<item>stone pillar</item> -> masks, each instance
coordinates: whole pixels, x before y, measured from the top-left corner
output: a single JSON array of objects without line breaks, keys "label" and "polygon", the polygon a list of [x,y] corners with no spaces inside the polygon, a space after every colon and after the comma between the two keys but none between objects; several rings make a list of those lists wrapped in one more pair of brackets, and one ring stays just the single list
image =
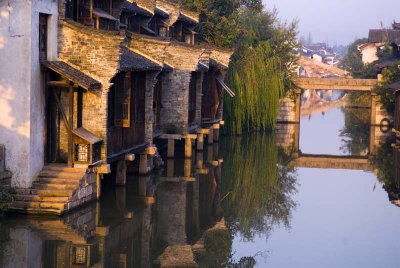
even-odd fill
[{"label": "stone pillar", "polygon": [[202,133],[198,133],[197,136],[197,150],[199,151],[203,151],[204,147],[204,134]]},{"label": "stone pillar", "polygon": [[139,173],[140,175],[144,175],[148,173],[149,172],[148,163],[148,155],[146,154],[141,154],[140,156],[139,169]]},{"label": "stone pillar", "polygon": [[167,177],[174,177],[174,169],[175,161],[172,159],[168,159],[167,162]]},{"label": "stone pillar", "polygon": [[371,116],[370,114],[371,121],[371,125],[377,125],[376,119],[376,115],[377,107],[378,98],[377,94],[373,93],[371,93]]},{"label": "stone pillar", "polygon": [[167,156],[171,158],[174,157],[175,151],[175,140],[173,139],[168,139],[168,147]]},{"label": "stone pillar", "polygon": [[192,139],[190,138],[185,138],[185,156],[186,158],[190,158],[192,155]]},{"label": "stone pillar", "polygon": [[301,92],[298,88],[295,92],[295,123],[300,123],[300,118],[301,102]]},{"label": "stone pillar", "polygon": [[154,88],[157,82],[157,77],[160,73],[160,71],[157,71],[153,72],[146,72],[146,82],[145,103],[145,141],[149,144],[153,144],[153,126],[154,122],[153,105],[153,100]]},{"label": "stone pillar", "polygon": [[184,162],[184,177],[191,177],[191,159],[185,159]]},{"label": "stone pillar", "polygon": [[147,177],[145,176],[139,176],[138,181],[138,195],[142,197],[145,197],[147,194]]},{"label": "stone pillar", "polygon": [[208,144],[213,144],[214,139],[213,138],[213,129],[211,128],[209,129],[208,140]]},{"label": "stone pillar", "polygon": [[117,162],[116,179],[116,185],[125,185],[126,183],[126,175],[127,167],[126,162],[125,160],[121,160]]},{"label": "stone pillar", "polygon": [[219,140],[219,133],[220,125],[218,124],[214,124],[213,127],[213,140],[214,142],[218,142]]},{"label": "stone pillar", "polygon": [[117,207],[119,211],[124,212],[126,208],[126,188],[124,187],[117,187],[116,189],[115,187],[116,195],[116,207]]},{"label": "stone pillar", "polygon": [[195,122],[199,124],[201,124],[201,118],[202,100],[202,86],[204,78],[204,73],[197,72],[199,73],[197,73],[196,94],[196,107]]}]

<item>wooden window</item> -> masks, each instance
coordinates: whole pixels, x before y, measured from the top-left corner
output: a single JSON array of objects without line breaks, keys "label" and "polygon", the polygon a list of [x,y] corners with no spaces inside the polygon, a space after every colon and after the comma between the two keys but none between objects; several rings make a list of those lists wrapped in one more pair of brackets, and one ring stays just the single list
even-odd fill
[{"label": "wooden window", "polygon": [[134,120],[135,118],[136,123],[140,124],[144,124],[145,120],[145,103],[146,77],[145,72],[134,72],[133,84],[135,99]]},{"label": "wooden window", "polygon": [[131,127],[130,126],[130,121],[131,89],[131,72],[124,73],[118,74],[115,80],[115,125],[127,128]]},{"label": "wooden window", "polygon": [[107,125],[108,127],[112,127],[115,126],[115,86],[113,85],[110,89],[108,93],[108,108]]},{"label": "wooden window", "polygon": [[39,58],[41,61],[46,60],[47,60],[47,35],[48,27],[47,23],[48,19],[48,15],[44,14],[39,14]]}]

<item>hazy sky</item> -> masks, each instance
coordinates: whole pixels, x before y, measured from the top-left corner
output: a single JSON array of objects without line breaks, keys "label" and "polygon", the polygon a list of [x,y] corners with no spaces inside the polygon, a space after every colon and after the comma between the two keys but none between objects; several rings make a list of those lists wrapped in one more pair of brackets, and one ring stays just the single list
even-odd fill
[{"label": "hazy sky", "polygon": [[267,9],[271,9],[275,6],[279,13],[279,17],[284,20],[291,21],[297,18],[299,21],[299,33],[307,38],[308,34],[311,33],[314,42],[323,42],[328,41],[332,46],[335,42],[338,44],[347,44],[355,40],[355,38],[367,37],[369,29],[375,28],[379,29],[382,21],[384,26],[388,27],[394,19],[400,22],[400,0],[263,0]]}]

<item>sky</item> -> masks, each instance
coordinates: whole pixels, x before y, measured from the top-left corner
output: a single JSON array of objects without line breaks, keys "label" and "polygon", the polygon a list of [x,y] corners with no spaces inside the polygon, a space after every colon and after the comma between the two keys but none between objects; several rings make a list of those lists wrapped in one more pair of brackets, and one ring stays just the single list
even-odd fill
[{"label": "sky", "polygon": [[299,36],[303,35],[306,39],[310,32],[314,42],[324,42],[328,41],[330,45],[346,45],[352,42],[357,38],[368,37],[368,29],[381,29],[381,21],[385,27],[389,27],[394,20],[400,22],[400,0],[263,0],[264,4],[269,11],[275,6],[278,11],[278,17],[289,22],[295,19],[299,19]]}]

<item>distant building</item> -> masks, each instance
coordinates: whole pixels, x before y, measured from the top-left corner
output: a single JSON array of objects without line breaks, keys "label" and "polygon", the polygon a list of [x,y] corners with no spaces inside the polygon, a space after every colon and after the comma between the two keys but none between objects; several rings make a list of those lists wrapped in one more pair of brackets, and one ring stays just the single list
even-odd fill
[{"label": "distant building", "polygon": [[366,64],[375,62],[379,59],[377,54],[387,43],[391,46],[393,50],[393,55],[396,59],[400,57],[400,23],[394,22],[391,29],[370,29],[369,31],[368,42],[364,44],[360,44],[358,48],[362,55],[362,61]]}]

